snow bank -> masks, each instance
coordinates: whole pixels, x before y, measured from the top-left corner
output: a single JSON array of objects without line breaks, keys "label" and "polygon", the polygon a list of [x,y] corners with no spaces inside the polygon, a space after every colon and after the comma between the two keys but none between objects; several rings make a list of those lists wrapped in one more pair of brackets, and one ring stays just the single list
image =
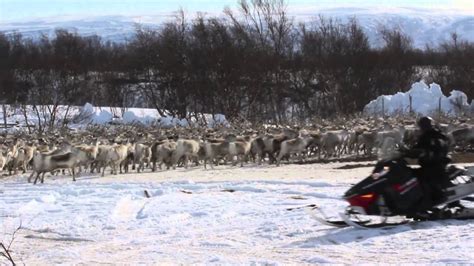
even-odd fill
[{"label": "snow bank", "polygon": [[[95,107],[91,103],[87,103],[83,106],[73,106],[68,108],[67,106],[58,106],[55,116],[59,125],[65,120],[70,127],[80,127],[81,125],[94,124],[102,125],[111,123],[120,124],[141,124],[146,126],[153,125],[159,125],[164,127],[181,126],[186,126],[193,125],[197,123],[195,118],[187,119],[180,119],[169,116],[161,116],[156,109],[144,108]],[[31,106],[26,106],[27,122],[22,109],[12,106],[7,106],[7,123],[11,125],[23,126],[27,124],[32,125],[39,125],[39,120],[36,110]],[[203,118],[205,119],[208,127],[214,127],[219,125],[230,126],[224,115],[220,114],[215,115],[205,114]],[[54,107],[50,106],[38,106],[37,110],[39,110],[41,122],[44,125],[46,121],[50,121],[50,110]],[[0,117],[3,117],[3,112],[0,108]]]},{"label": "snow bank", "polygon": [[411,108],[414,113],[418,114],[427,115],[434,114],[441,110],[445,114],[453,116],[467,112],[474,111],[474,100],[469,105],[467,95],[460,91],[455,90],[451,91],[450,96],[445,96],[442,92],[441,88],[438,84],[433,83],[428,86],[423,80],[412,85],[410,90],[406,92],[399,92],[393,95],[382,95],[365,106],[364,113],[371,115],[379,115],[406,114],[410,112],[410,97],[411,99]]},{"label": "snow bank", "polygon": [[[191,124],[196,123],[196,118],[191,118],[190,120],[184,119],[180,119],[170,116],[161,116],[156,109],[142,108],[124,108],[102,107],[95,107],[88,103],[79,111],[83,117],[87,117],[86,122],[96,124],[103,124],[115,122],[116,123],[130,124],[137,123],[145,125],[158,124],[162,126],[189,126]],[[228,126],[229,124],[224,115],[220,114],[214,115],[206,114],[204,117],[208,126],[213,127],[220,125]]]}]

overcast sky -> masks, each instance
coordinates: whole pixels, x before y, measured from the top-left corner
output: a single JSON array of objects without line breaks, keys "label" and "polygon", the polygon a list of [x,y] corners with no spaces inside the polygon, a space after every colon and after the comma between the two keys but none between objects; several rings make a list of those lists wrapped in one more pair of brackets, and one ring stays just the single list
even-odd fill
[{"label": "overcast sky", "polygon": [[[220,13],[225,6],[235,7],[237,0],[0,0],[0,21],[6,22],[19,21],[30,21],[36,19],[56,17],[87,17],[111,15],[132,16],[150,15],[174,12],[181,7],[186,11],[192,13],[199,12]],[[474,14],[474,0],[357,0],[287,0],[290,11],[294,12],[316,10],[325,8],[338,7],[390,8],[397,7],[420,8],[436,10],[457,10],[461,13]]]}]

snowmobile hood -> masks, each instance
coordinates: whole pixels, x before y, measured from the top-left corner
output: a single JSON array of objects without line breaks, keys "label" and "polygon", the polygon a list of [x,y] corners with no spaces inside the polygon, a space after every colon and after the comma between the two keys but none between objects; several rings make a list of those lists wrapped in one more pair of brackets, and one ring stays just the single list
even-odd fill
[{"label": "snowmobile hood", "polygon": [[391,183],[395,182],[402,177],[410,175],[411,177],[411,170],[406,164],[406,162],[398,160],[390,160],[388,161],[384,161],[378,162],[372,174],[353,186],[344,194],[344,198],[347,199],[357,195],[372,193],[372,192],[381,193],[386,186],[387,182]]}]

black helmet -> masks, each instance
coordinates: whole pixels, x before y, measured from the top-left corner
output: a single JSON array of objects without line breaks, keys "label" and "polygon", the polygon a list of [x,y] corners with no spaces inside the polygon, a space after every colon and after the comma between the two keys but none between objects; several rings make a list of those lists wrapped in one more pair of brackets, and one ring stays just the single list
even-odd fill
[{"label": "black helmet", "polygon": [[433,119],[431,117],[427,116],[423,117],[421,117],[418,122],[418,124],[419,128],[423,131],[427,131],[433,128]]}]

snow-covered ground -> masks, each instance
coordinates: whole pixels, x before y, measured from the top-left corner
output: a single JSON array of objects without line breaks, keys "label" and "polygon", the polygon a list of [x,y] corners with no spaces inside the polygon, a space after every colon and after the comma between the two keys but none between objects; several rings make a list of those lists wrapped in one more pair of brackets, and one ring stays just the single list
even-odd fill
[{"label": "snow-covered ground", "polygon": [[[348,164],[333,163],[327,164],[272,166],[249,166],[242,168],[220,166],[214,170],[192,169],[140,174],[131,173],[124,175],[100,177],[83,175],[74,184],[69,177],[46,178],[45,184],[34,186],[25,182],[26,175],[0,179],[0,234],[5,240],[21,219],[23,227],[12,247],[14,257],[20,262],[39,265],[49,264],[152,263],[257,264],[277,263],[284,264],[317,263],[469,263],[474,261],[474,223],[467,221],[424,222],[390,229],[360,230],[351,228],[337,229],[318,224],[302,210],[289,211],[285,208],[314,203],[321,205],[329,215],[336,215],[346,204],[338,198],[354,183],[371,171],[370,167],[343,169]],[[151,197],[146,199],[144,190],[148,191]]]}]

